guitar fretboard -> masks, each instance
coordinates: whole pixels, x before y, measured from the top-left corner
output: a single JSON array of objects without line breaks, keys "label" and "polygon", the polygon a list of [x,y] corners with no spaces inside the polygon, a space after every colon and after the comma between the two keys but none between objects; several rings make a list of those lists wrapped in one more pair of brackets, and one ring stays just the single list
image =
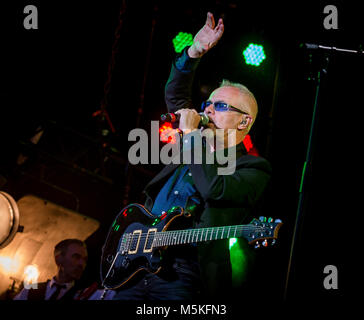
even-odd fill
[{"label": "guitar fretboard", "polygon": [[153,243],[153,247],[160,247],[170,245],[174,245],[194,243],[207,241],[224,239],[233,238],[246,237],[250,234],[257,231],[262,230],[262,237],[264,228],[255,226],[245,225],[238,225],[234,226],[229,226],[208,228],[192,229],[172,231],[160,232],[156,232]]}]

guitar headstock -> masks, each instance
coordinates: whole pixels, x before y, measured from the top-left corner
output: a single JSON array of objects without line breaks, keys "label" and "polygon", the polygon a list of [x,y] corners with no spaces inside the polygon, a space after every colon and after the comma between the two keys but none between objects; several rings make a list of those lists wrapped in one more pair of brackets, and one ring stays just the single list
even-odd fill
[{"label": "guitar headstock", "polygon": [[249,232],[246,238],[250,244],[254,244],[256,249],[260,247],[260,246],[267,247],[270,245],[274,245],[278,236],[278,232],[283,223],[280,219],[276,219],[263,217],[259,217],[259,219],[254,218],[249,224]]}]

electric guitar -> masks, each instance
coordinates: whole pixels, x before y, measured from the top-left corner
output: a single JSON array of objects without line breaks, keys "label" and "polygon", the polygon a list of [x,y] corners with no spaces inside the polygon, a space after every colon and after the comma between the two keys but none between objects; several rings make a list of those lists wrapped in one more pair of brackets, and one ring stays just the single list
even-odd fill
[{"label": "electric guitar", "polygon": [[[190,225],[190,214],[181,207],[174,207],[160,217],[156,217],[140,204],[130,204],[119,213],[110,228],[102,252],[100,267],[100,274],[103,287],[107,289],[117,289],[142,272],[158,273],[161,269],[161,254],[167,247],[172,246],[208,241],[243,237],[251,244],[255,244],[256,249],[261,245],[265,247],[276,242],[278,231],[282,224],[281,220],[269,218],[254,219],[247,225],[242,225],[189,229],[184,229],[185,226]],[[175,230],[177,226],[180,230]]]}]

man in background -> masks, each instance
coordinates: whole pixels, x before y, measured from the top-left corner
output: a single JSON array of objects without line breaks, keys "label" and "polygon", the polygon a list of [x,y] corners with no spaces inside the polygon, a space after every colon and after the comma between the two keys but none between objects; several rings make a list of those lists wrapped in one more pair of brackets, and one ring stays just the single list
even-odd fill
[{"label": "man in background", "polygon": [[18,295],[15,296],[13,300],[71,300],[76,299],[80,289],[76,284],[81,277],[86,267],[88,255],[86,246],[84,242],[78,239],[65,239],[57,244],[54,249],[54,257],[58,270],[55,276],[45,282],[37,284],[37,289],[30,288],[30,289],[23,288]]}]

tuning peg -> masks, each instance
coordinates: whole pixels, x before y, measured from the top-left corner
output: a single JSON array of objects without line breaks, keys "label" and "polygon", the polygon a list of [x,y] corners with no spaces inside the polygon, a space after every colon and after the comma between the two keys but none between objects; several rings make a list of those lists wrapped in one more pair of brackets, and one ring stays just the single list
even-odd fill
[{"label": "tuning peg", "polygon": [[272,223],[274,219],[271,217],[268,218],[268,223]]},{"label": "tuning peg", "polygon": [[266,247],[268,246],[268,241],[265,239],[262,243],[263,246]]},{"label": "tuning peg", "polygon": [[266,222],[267,218],[263,216],[260,216],[259,219],[261,222]]},{"label": "tuning peg", "polygon": [[254,248],[256,248],[254,249],[260,248],[260,244],[259,241],[256,241]]},{"label": "tuning peg", "polygon": [[272,239],[271,244],[271,245],[275,245],[276,243],[276,239]]},{"label": "tuning peg", "polygon": [[282,220],[280,219],[275,219],[275,223],[282,223]]}]

